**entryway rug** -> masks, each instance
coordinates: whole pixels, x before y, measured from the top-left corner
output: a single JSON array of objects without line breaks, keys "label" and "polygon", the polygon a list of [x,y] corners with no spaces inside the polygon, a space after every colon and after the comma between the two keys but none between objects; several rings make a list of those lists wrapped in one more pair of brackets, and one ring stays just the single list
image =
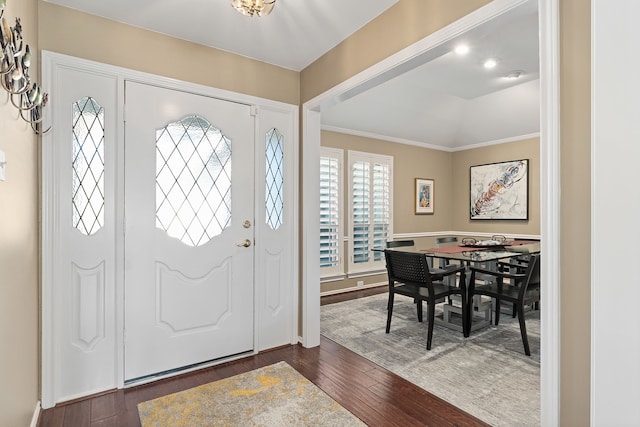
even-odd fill
[{"label": "entryway rug", "polygon": [[171,427],[186,426],[190,427],[233,426],[365,426],[362,422],[285,362],[280,362],[262,368],[139,404],[138,409],[142,427]]},{"label": "entryway rug", "polygon": [[[396,294],[390,333],[385,333],[388,293],[321,306],[321,334],[449,402],[493,426],[540,426],[540,311],[528,311],[525,316],[532,356],[525,356],[517,321],[508,314],[501,314],[499,326],[491,326],[472,332],[470,337],[465,339],[461,332],[435,325],[431,350],[426,351],[426,336],[427,322],[421,323],[417,321],[416,309],[412,299]],[[442,312],[437,305],[436,315]]]}]

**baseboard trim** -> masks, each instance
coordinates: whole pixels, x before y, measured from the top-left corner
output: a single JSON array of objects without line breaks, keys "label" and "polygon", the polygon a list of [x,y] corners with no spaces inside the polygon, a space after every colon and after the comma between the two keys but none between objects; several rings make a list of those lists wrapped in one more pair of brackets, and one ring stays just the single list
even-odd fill
[{"label": "baseboard trim", "polygon": [[378,283],[374,283],[368,284],[361,286],[356,286],[347,288],[343,288],[329,291],[321,292],[319,296],[326,296],[339,294],[367,289],[377,287],[385,286],[388,284],[385,282],[380,282]]},{"label": "baseboard trim", "polygon": [[42,409],[41,407],[41,403],[39,400],[36,402],[36,406],[32,418],[30,425],[30,427],[36,427],[38,426],[40,414]]}]

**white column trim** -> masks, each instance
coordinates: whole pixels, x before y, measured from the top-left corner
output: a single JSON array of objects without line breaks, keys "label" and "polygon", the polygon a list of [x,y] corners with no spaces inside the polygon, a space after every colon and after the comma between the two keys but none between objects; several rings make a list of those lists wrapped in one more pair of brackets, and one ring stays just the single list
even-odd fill
[{"label": "white column trim", "polygon": [[541,320],[541,425],[550,426],[560,426],[560,262],[560,137],[559,56],[559,0],[539,0],[540,53],[541,75],[540,95],[541,103],[540,144],[541,172],[540,199],[541,233],[544,238],[541,243],[542,268],[540,280],[547,285],[542,288],[541,303],[544,308]]}]

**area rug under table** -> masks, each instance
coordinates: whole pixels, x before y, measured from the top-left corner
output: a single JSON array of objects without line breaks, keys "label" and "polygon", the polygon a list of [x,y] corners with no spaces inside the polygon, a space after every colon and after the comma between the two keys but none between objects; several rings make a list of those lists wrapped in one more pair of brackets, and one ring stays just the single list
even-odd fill
[{"label": "area rug under table", "polygon": [[138,404],[139,415],[143,427],[216,426],[364,426],[362,422],[285,362],[278,363],[228,378]]},{"label": "area rug under table", "polygon": [[[464,338],[462,333],[436,325],[433,334],[432,350],[426,351],[426,336],[427,322],[418,323],[415,305],[411,298],[398,295],[395,300],[390,333],[385,333],[388,294],[384,294],[321,306],[321,331],[323,335],[449,402],[495,427],[540,426],[540,311],[528,311],[525,316],[532,356],[525,356],[518,321],[506,313],[501,316],[500,325],[494,325],[472,332],[469,338]],[[436,316],[442,313],[441,307],[436,306]]]}]

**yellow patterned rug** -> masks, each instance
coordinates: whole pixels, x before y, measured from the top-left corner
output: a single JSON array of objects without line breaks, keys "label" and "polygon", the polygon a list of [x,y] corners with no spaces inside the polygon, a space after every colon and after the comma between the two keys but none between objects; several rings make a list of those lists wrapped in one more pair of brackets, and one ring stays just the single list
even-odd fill
[{"label": "yellow patterned rug", "polygon": [[364,426],[362,422],[285,362],[280,362],[262,368],[187,390],[138,404],[139,415],[143,427],[214,426]]}]

